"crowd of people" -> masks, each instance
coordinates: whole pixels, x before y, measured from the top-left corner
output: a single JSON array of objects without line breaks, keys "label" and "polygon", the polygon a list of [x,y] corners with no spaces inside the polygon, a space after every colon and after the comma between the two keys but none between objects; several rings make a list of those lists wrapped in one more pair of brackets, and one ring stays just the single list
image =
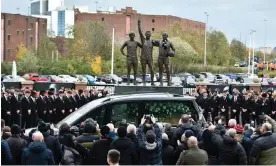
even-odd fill
[{"label": "crowd of people", "polygon": [[238,89],[234,89],[230,94],[228,88],[225,88],[221,94],[216,90],[212,92],[207,89],[209,88],[204,88],[202,89],[198,89],[198,91],[193,91],[191,95],[196,97],[197,102],[200,107],[204,110],[204,116],[206,120],[213,122],[216,116],[223,116],[227,122],[230,119],[236,119],[238,124],[243,125],[247,123],[256,124],[262,124],[264,120],[264,115],[269,115],[276,121],[276,92],[273,93],[273,91],[263,92],[262,93],[251,90],[244,90],[240,93]]},{"label": "crowd of people", "polygon": [[95,88],[89,91],[80,89],[78,90],[67,90],[63,88],[56,93],[55,94],[55,89],[50,89],[46,91],[43,90],[39,92],[37,92],[28,88],[22,89],[8,89],[2,92],[1,103],[1,116],[6,122],[9,127],[13,124],[18,124],[22,128],[30,128],[36,126],[40,120],[51,123],[56,123],[87,103],[100,97],[104,97],[109,93],[106,87],[100,91]]},{"label": "crowd of people", "polygon": [[52,127],[47,123],[40,121],[37,127],[30,132],[28,137],[22,134],[21,128],[15,124],[11,126],[11,132],[4,131],[5,125],[5,120],[1,121],[2,134],[1,147],[1,165],[52,165],[56,164],[65,165],[163,165],[244,165],[249,164],[272,165],[276,165],[276,122],[270,116],[266,115],[263,124],[255,128],[248,124],[244,126],[237,125],[236,119],[230,119],[228,123],[225,123],[224,118],[216,117],[214,123],[204,128],[202,120],[194,122],[189,115],[184,115],[180,118],[179,125],[175,128],[170,124],[157,123],[153,115],[144,115],[138,128],[132,124],[122,124],[116,129],[112,123],[99,127],[96,121],[90,118],[81,123],[80,127],[70,126],[65,123],[60,126],[58,136],[53,135]]}]

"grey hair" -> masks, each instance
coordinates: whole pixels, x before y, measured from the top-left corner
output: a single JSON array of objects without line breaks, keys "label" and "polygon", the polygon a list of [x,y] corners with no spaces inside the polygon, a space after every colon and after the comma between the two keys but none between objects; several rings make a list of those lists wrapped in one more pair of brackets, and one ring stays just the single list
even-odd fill
[{"label": "grey hair", "polygon": [[127,128],[127,133],[131,133],[136,134],[136,126],[132,124],[129,124]]},{"label": "grey hair", "polygon": [[35,131],[37,132],[34,132],[32,136],[32,140],[35,142],[42,142],[44,139],[43,134],[39,131]]},{"label": "grey hair", "polygon": [[189,136],[188,142],[187,142],[189,147],[194,147],[198,145],[198,141],[196,137],[192,136],[190,138]]},{"label": "grey hair", "polygon": [[162,133],[162,140],[169,140],[168,135],[166,133]]},{"label": "grey hair", "polygon": [[228,126],[231,126],[232,127],[237,125],[237,121],[234,119],[230,119],[228,122]]},{"label": "grey hair", "polygon": [[264,123],[262,126],[263,129],[264,127],[267,131],[271,131],[272,129],[272,125],[269,123]]},{"label": "grey hair", "polygon": [[231,137],[234,138],[236,134],[237,133],[235,129],[231,128],[226,131],[226,135]]}]

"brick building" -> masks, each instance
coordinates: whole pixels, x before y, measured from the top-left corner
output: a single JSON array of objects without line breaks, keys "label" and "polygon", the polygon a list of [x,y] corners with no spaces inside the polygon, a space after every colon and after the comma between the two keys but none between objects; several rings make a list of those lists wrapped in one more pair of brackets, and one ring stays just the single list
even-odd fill
[{"label": "brick building", "polygon": [[1,53],[1,61],[7,61],[11,62],[11,61],[15,60],[19,45],[22,44],[27,47],[33,47],[37,48],[40,38],[47,33],[47,20],[42,18],[38,18],[34,17],[21,15],[19,14],[15,14],[1,13],[1,30],[2,34],[1,38],[2,42]]},{"label": "brick building", "polygon": [[115,33],[115,37],[120,40],[121,39],[125,39],[130,31],[138,32],[138,27],[137,23],[138,19],[142,19],[142,25],[143,31],[149,30],[153,32],[153,33],[157,33],[168,28],[171,24],[175,23],[179,23],[183,30],[191,31],[192,32],[196,32],[203,35],[205,34],[205,23],[200,22],[174,16],[166,15],[147,15],[139,13],[131,7],[127,7],[121,10],[114,13],[105,12],[89,13],[82,13],[77,10],[75,12],[75,23],[89,21],[101,21],[105,26],[108,33],[112,34],[112,27],[115,26],[116,28]]}]

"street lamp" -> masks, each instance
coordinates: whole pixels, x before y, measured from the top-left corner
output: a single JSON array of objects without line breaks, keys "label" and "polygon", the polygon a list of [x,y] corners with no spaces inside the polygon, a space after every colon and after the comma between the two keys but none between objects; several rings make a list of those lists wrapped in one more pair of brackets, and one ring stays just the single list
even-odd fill
[{"label": "street lamp", "polygon": [[204,58],[204,66],[206,66],[206,62],[207,52],[207,37],[208,23],[208,16],[209,16],[207,12],[203,13],[206,15],[206,20],[205,35],[205,43]]},{"label": "street lamp", "polygon": [[253,53],[252,58],[252,69],[251,73],[252,71],[251,75],[253,78],[254,70],[254,64],[255,50],[255,45],[254,47],[255,41],[255,34],[256,30],[251,30],[252,35],[253,33],[252,40],[252,49]]},{"label": "street lamp", "polygon": [[266,59],[266,50],[267,52],[266,43],[266,21],[268,20],[264,19],[265,30],[264,39],[264,67],[265,69]]},{"label": "street lamp", "polygon": [[112,37],[112,52],[111,67],[111,75],[115,74],[114,73],[114,50],[115,36],[115,26],[113,26]]}]

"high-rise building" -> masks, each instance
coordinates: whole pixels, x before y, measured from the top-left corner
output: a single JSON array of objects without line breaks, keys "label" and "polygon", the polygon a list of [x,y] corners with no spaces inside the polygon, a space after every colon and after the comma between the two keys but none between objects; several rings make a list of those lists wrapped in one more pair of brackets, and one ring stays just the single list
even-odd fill
[{"label": "high-rise building", "polygon": [[73,26],[75,21],[74,16],[74,10],[70,10],[64,7],[64,0],[31,0],[31,12],[32,16],[43,18],[47,19],[48,24],[47,27],[47,33],[49,37],[53,37],[60,36],[68,38],[73,38],[73,36],[72,35],[68,35],[69,29]]}]

